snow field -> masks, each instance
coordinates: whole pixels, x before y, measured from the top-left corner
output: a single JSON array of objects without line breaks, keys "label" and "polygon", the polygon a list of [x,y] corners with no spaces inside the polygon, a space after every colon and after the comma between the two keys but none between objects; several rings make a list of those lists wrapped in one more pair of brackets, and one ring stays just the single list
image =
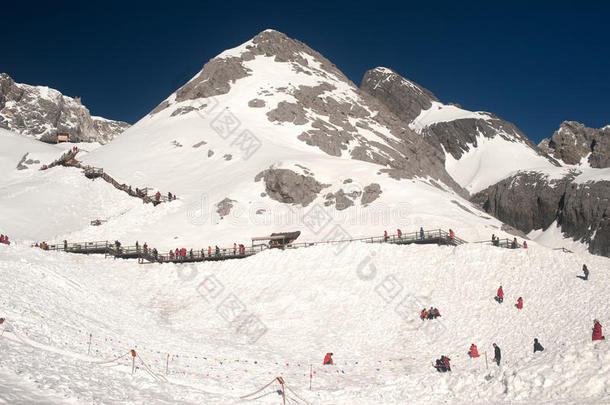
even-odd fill
[{"label": "snow field", "polygon": [[[608,258],[556,252],[541,248],[517,251],[472,245],[456,247],[367,245],[352,242],[339,251],[323,246],[288,251],[268,251],[248,259],[187,265],[138,265],[134,262],[43,251],[19,246],[1,247],[0,273],[6,282],[0,298],[8,326],[26,341],[30,339],[44,348],[35,350],[8,332],[0,344],[9,357],[2,359],[0,369],[18,378],[23,388],[33,383],[49,403],[93,403],[182,401],[186,403],[239,403],[239,396],[254,391],[279,374],[310,403],[368,404],[412,401],[534,401],[570,400],[574,403],[598,403],[607,399],[610,392],[607,343],[590,343],[591,320],[597,316],[604,325],[609,306],[603,292],[610,281]],[[156,373],[164,374],[167,352],[170,356],[169,383],[158,383],[140,368],[132,378],[130,362],[104,367],[86,362],[88,333],[93,334],[92,359],[110,359],[135,348]],[[500,369],[490,363],[486,371],[483,357],[471,360],[465,354],[472,342],[491,359],[493,341],[503,349],[503,363]],[[246,313],[257,317],[263,328],[240,329],[230,310],[236,301]],[[433,371],[430,363],[442,354],[451,356],[453,372],[443,376]],[[420,306],[440,308],[440,321],[419,321]],[[335,352],[336,367],[321,367],[321,359],[327,351]],[[585,260],[592,272],[588,282],[575,278]],[[501,283],[506,293],[502,306],[491,299]],[[547,351],[533,356],[532,338],[538,337]],[[256,403],[278,404],[278,397],[270,394]],[[314,364],[313,391],[309,391],[309,364]],[[518,296],[524,297],[524,309],[520,311],[513,306]]]}]

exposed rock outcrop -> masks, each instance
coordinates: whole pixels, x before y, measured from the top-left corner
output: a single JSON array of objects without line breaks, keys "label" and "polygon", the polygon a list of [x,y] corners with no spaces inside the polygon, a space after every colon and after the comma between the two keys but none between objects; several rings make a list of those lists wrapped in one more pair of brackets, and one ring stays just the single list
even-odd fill
[{"label": "exposed rock outcrop", "polygon": [[561,160],[567,164],[579,164],[583,159],[587,158],[591,167],[598,168],[605,168],[610,167],[610,125],[599,129],[590,128],[580,123],[573,121],[566,121],[561,124],[559,129],[549,138],[544,139],[540,142],[539,147],[556,158]]},{"label": "exposed rock outcrop", "polygon": [[362,80],[360,88],[364,91],[378,99],[393,113],[406,123],[410,123],[420,114],[422,110],[428,110],[432,105],[432,101],[438,101],[434,94],[428,90],[415,83],[405,79],[390,69],[386,68],[376,68],[366,72]]},{"label": "exposed rock outcrop", "polygon": [[365,187],[361,200],[361,205],[365,206],[378,199],[382,192],[380,185],[376,183],[371,183]]},{"label": "exposed rock outcrop", "polygon": [[237,201],[228,198],[224,198],[223,200],[216,204],[217,209],[217,213],[218,213],[221,219],[226,216],[229,215],[234,205],[233,203]]},{"label": "exposed rock outcrop", "polygon": [[288,169],[280,169],[270,168],[256,175],[255,181],[264,180],[266,193],[271,199],[284,203],[299,205],[304,207],[310,204],[327,185],[319,182],[312,176],[305,176]]},{"label": "exposed rock outcrop", "polygon": [[536,229],[546,229],[556,220],[565,235],[589,244],[589,252],[610,257],[610,181],[601,181],[582,184],[578,184],[573,181],[576,173],[572,173],[560,179],[549,180],[545,175],[537,172],[520,172],[514,176],[506,179],[473,196],[473,201],[479,203],[484,210],[506,223],[526,233]]},{"label": "exposed rock outcrop", "polygon": [[55,143],[59,132],[68,134],[70,142],[95,142],[106,143],[127,129],[130,125],[124,122],[108,120],[100,117],[92,117],[86,107],[81,104],[80,99],[66,96],[56,90],[40,86],[32,86],[16,83],[7,74],[3,73],[0,76],[0,127],[47,142]]}]

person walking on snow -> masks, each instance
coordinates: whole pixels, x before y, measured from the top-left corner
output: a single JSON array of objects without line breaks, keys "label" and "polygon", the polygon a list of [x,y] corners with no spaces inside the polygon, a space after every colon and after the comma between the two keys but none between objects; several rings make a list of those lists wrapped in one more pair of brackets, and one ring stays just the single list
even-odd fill
[{"label": "person walking on snow", "polygon": [[402,236],[402,233],[400,229],[397,229],[397,235],[400,240]]},{"label": "person walking on snow", "polygon": [[326,353],[325,358],[324,356],[323,364],[326,365],[334,365],[332,357],[333,355],[333,353]]},{"label": "person walking on snow", "polygon": [[501,350],[497,344],[495,343],[493,343],[494,351],[494,358],[495,359],[491,360],[496,362],[498,366],[500,366],[501,358]]},{"label": "person walking on snow", "polygon": [[587,268],[586,264],[583,264],[583,268],[582,268],[584,275],[584,280],[588,280],[589,272],[588,268]]},{"label": "person walking on snow", "polygon": [[539,342],[537,338],[535,338],[534,341],[534,353],[536,353],[538,351],[544,351],[544,349],[542,345]]},{"label": "person walking on snow", "polygon": [[388,235],[387,231],[384,231],[384,242],[387,242],[388,240]]},{"label": "person walking on snow", "polygon": [[605,340],[605,336],[602,335],[602,326],[599,321],[596,318],[594,321],[594,326],[592,332],[592,339],[593,341],[600,340]]},{"label": "person walking on snow", "polygon": [[424,239],[425,232],[424,231],[423,227],[420,227],[420,239]]},{"label": "person walking on snow", "polygon": [[522,309],[523,307],[523,301],[522,297],[519,297],[517,301],[516,307],[519,309]]},{"label": "person walking on snow", "polygon": [[503,291],[502,286],[500,286],[497,291],[497,295],[496,295],[495,299],[498,303],[502,303],[503,302],[503,298],[504,294]]},{"label": "person walking on snow", "polygon": [[479,356],[478,350],[477,346],[473,343],[474,344],[471,344],[468,354],[470,358],[478,358]]}]

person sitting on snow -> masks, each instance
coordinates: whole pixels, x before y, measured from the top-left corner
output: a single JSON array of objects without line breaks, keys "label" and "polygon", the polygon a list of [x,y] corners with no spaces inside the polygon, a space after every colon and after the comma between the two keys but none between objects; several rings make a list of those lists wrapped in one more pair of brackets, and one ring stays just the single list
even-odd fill
[{"label": "person sitting on snow", "polygon": [[515,305],[518,309],[522,309],[523,307],[523,301],[522,297],[519,297],[517,301],[517,304]]},{"label": "person sitting on snow", "polygon": [[323,364],[326,365],[334,365],[333,358],[332,360],[333,353],[326,353],[325,358],[324,356]]},{"label": "person sitting on snow", "polygon": [[542,345],[539,342],[537,338],[535,338],[534,341],[534,353],[536,353],[538,351],[544,351],[544,349]]},{"label": "person sitting on snow", "polygon": [[479,356],[478,350],[477,346],[473,343],[474,344],[471,344],[468,354],[470,358],[478,358]]},{"label": "person sitting on snow", "polygon": [[602,336],[602,326],[599,321],[596,318],[594,321],[594,325],[592,333],[592,339],[593,341],[600,340],[605,340],[605,336]]},{"label": "person sitting on snow", "polygon": [[439,372],[444,372],[451,371],[450,364],[450,359],[447,357],[443,355],[440,359],[437,359],[435,364],[434,366],[437,370]]},{"label": "person sitting on snow", "polygon": [[504,295],[503,291],[502,286],[500,286],[497,291],[497,294],[495,298],[494,298],[498,303],[502,303],[503,301],[503,295]]}]

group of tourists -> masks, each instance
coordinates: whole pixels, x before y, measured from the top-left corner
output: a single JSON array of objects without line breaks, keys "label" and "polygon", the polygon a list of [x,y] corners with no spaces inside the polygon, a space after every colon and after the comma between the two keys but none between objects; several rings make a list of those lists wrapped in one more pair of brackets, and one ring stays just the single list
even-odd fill
[{"label": "group of tourists", "polygon": [[10,245],[10,243],[8,235],[0,234],[0,244],[3,244]]},{"label": "group of tourists", "polygon": [[[500,238],[494,234],[492,234],[491,238],[491,242],[493,246],[500,246]],[[513,241],[508,246],[513,249],[520,247],[520,246],[516,237],[514,237]],[[524,240],[521,246],[525,249],[527,249],[528,248],[527,241]]]},{"label": "group of tourists", "polygon": [[423,308],[420,314],[420,319],[422,320],[426,320],[426,319],[430,320],[435,319],[441,316],[439,310],[436,308],[432,307],[428,310],[424,309]]},{"label": "group of tourists", "polygon": [[[177,198],[177,196],[176,195],[171,193],[172,192],[168,192],[167,197],[168,201],[176,200]],[[154,198],[156,202],[160,202],[161,198],[162,195],[160,191],[157,191],[154,196]],[[138,190],[137,190],[138,192],[140,191]]]},{"label": "group of tourists", "polygon": [[[499,285],[496,296],[494,298],[495,301],[499,303],[503,303],[504,295],[503,287]],[[518,309],[523,309],[523,299],[522,297],[518,297],[515,307]]]}]

